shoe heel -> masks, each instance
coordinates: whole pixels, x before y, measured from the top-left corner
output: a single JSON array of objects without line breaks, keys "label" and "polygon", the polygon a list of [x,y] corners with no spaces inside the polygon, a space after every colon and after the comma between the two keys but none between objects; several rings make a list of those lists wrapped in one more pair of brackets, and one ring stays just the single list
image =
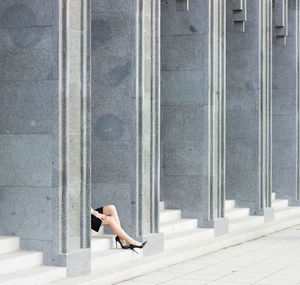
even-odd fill
[{"label": "shoe heel", "polygon": [[136,253],[139,254],[134,248],[129,248],[132,250]]}]

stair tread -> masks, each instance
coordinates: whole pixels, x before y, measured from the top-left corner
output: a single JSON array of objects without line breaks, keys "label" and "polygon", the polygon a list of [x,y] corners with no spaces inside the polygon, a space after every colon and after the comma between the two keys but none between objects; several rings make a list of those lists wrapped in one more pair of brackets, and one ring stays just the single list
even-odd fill
[{"label": "stair tread", "polygon": [[[216,237],[210,240],[205,240],[190,244],[190,247],[179,247],[175,249],[171,249],[155,255],[143,257],[143,259],[138,260],[134,260],[118,265],[118,274],[122,271],[128,270],[132,270],[136,266],[140,266],[148,264],[157,264],[157,269],[164,267],[165,263],[163,260],[164,258],[171,257],[177,254],[181,254],[181,250],[186,251],[195,251],[195,249],[203,248],[203,247],[207,248],[207,246],[218,242],[223,249],[226,244],[224,244],[224,240],[228,240],[232,238],[235,238],[241,235],[245,235],[249,232],[254,232],[267,229],[275,225],[279,225],[281,223],[290,222],[295,219],[298,223],[299,215],[293,215],[279,220],[274,223],[259,225],[251,227],[247,230],[243,230],[230,233]],[[82,276],[76,278],[72,280],[72,284],[78,284],[94,280],[108,276],[116,273],[115,267],[114,266],[107,268],[93,271],[90,275]],[[55,284],[68,284],[69,280],[67,279],[62,280]],[[133,276],[128,277],[133,279]],[[263,236],[263,233],[260,235]]]},{"label": "stair tread", "polygon": [[287,211],[291,210],[295,210],[300,211],[300,207],[294,206],[285,206],[287,207],[278,208],[280,209],[275,209],[275,213]]},{"label": "stair tread", "polygon": [[245,211],[250,209],[248,208],[232,208],[227,210],[226,209],[226,213],[230,212]]},{"label": "stair tread", "polygon": [[20,257],[33,255],[42,254],[42,252],[36,251],[30,251],[20,250],[16,250],[18,251],[14,251],[0,254],[0,261],[8,259],[11,259]]},{"label": "stair tread", "polygon": [[181,218],[179,219],[173,220],[160,223],[160,227],[163,227],[164,226],[177,224],[191,221],[197,221],[197,219],[189,219]]},{"label": "stair tread", "polygon": [[280,203],[285,202],[285,203],[289,201],[286,199],[274,199],[276,200],[272,200],[272,204]]},{"label": "stair tread", "polygon": [[181,212],[181,210],[179,209],[162,209],[160,212],[160,213],[165,212]]},{"label": "stair tread", "polygon": [[112,249],[107,249],[99,251],[93,252],[92,253],[92,259],[97,258],[103,258],[116,255],[123,254],[131,254],[131,251],[125,251],[124,249],[120,248],[110,248]]},{"label": "stair tread", "polygon": [[40,265],[42,266],[37,266],[21,270],[10,273],[2,274],[0,276],[0,282],[8,281],[9,280],[24,277],[22,278],[27,277],[38,274],[44,273],[51,272],[51,273],[58,272],[62,274],[62,278],[66,276],[66,268],[64,267],[60,267],[50,266]]},{"label": "stair tread", "polygon": [[10,236],[0,235],[0,242],[4,240],[10,240],[19,239],[19,237],[14,236]]},{"label": "stair tread", "polygon": [[[213,233],[214,231],[214,229],[212,228],[196,228],[194,229],[185,231],[180,234],[180,238],[181,237],[187,236],[200,233],[209,233],[209,232]],[[165,240],[167,240],[174,239],[179,237],[178,233],[173,233],[169,234],[166,234],[165,236]]]},{"label": "stair tread", "polygon": [[230,225],[231,224],[238,223],[245,221],[245,222],[249,220],[260,219],[264,220],[264,216],[247,216],[245,217],[233,218],[229,220]]}]

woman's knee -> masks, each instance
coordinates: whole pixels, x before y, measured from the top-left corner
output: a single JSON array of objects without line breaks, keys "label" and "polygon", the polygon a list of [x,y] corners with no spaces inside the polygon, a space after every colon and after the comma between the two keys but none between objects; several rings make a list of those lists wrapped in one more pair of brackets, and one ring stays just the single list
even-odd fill
[{"label": "woman's knee", "polygon": [[111,204],[107,206],[110,211],[116,212],[116,208],[114,204]]}]

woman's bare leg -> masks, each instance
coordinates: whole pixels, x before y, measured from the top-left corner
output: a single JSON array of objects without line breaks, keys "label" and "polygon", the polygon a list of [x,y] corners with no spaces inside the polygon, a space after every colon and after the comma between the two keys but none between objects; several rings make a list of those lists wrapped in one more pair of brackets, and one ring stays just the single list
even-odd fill
[{"label": "woman's bare leg", "polygon": [[109,221],[108,222],[102,221],[103,226],[104,225],[108,225],[115,234],[119,236],[119,238],[128,242],[128,244],[132,244],[139,245],[143,244],[133,239],[129,236],[126,233],[121,227],[115,219],[116,218],[110,217]]},{"label": "woman's bare leg", "polygon": [[108,205],[103,207],[103,214],[105,214],[105,215],[114,217],[117,223],[121,226],[117,211],[115,205],[111,204],[113,205]]},{"label": "woman's bare leg", "polygon": [[[103,214],[109,216],[113,217],[119,226],[121,227],[121,225],[117,211],[115,205],[111,204],[111,205],[104,206],[103,209]],[[124,239],[120,236],[118,235],[120,238],[121,243],[124,245],[126,244],[125,239]]]}]

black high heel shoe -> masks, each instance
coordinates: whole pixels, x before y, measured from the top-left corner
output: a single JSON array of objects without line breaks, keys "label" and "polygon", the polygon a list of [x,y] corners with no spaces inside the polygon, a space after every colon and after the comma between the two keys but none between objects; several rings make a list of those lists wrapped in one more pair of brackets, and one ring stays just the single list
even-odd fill
[{"label": "black high heel shoe", "polygon": [[127,249],[130,247],[128,246],[123,246],[120,240],[119,236],[116,236],[115,238],[116,246],[117,249],[117,243],[118,241],[123,249]]},{"label": "black high heel shoe", "polygon": [[135,250],[133,249],[136,248],[142,248],[146,245],[147,241],[146,241],[141,244],[143,245],[138,246],[133,244],[129,244],[128,248],[129,248],[138,254],[139,253]]}]

